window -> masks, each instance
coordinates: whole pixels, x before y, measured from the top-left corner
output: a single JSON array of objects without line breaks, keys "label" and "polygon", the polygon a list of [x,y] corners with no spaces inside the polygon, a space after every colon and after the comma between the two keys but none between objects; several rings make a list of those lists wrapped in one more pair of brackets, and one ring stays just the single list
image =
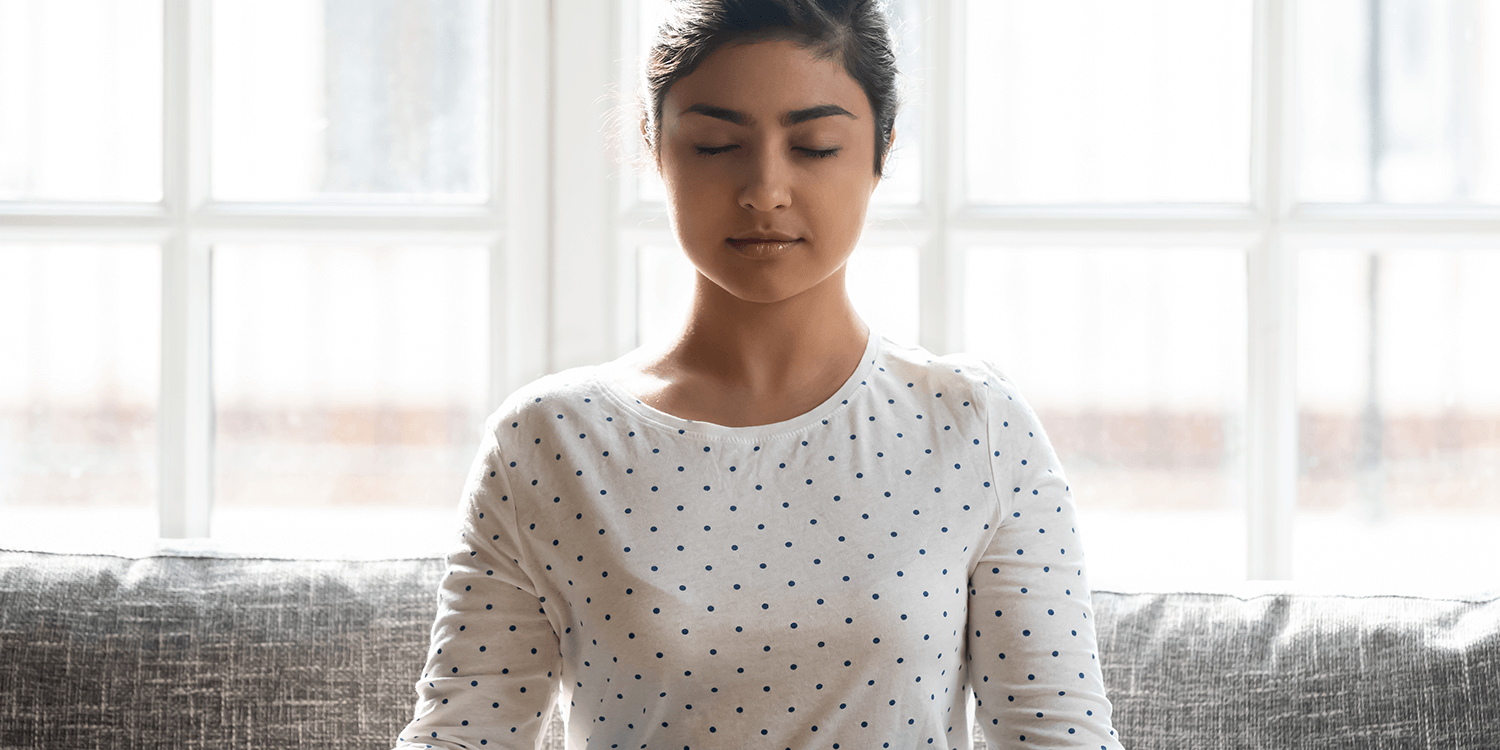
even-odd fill
[{"label": "window", "polygon": [[548,23],[545,6],[484,0],[426,2],[93,0],[65,12],[54,3],[26,0],[0,6],[0,357],[0,508],[7,518],[3,543],[90,549],[132,547],[163,537],[211,537],[229,546],[295,553],[425,551],[451,534],[451,515],[485,417],[505,392],[546,371],[546,335],[508,333],[546,315],[534,280],[545,275],[545,195],[507,185],[507,175],[543,172],[545,129],[530,113],[544,97],[546,44],[533,34]]},{"label": "window", "polygon": [[[623,107],[637,84],[636,60],[665,8],[663,0],[414,3],[91,0],[84,14],[29,0],[0,6],[0,348],[0,512],[19,538],[61,528],[86,547],[122,538],[209,537],[244,548],[389,553],[443,540],[482,418],[511,390],[546,372],[607,360],[674,330],[692,280],[666,221],[660,183],[629,168],[637,134]],[[1103,0],[890,0],[906,87],[895,149],[849,272],[852,299],[876,331],[942,353],[969,350],[994,360],[1031,399],[1058,448],[1084,519],[1096,587],[1206,587],[1249,578],[1291,578],[1351,590],[1467,590],[1500,562],[1482,541],[1500,531],[1500,361],[1488,341],[1500,327],[1500,84],[1500,8],[1473,0],[1142,0],[1124,5]]]}]

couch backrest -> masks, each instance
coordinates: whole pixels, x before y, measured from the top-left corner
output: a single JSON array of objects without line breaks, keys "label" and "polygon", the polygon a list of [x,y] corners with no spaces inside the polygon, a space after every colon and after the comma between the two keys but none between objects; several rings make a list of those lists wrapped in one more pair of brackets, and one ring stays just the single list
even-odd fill
[{"label": "couch backrest", "polygon": [[[389,746],[410,717],[444,566],[440,558],[361,561],[169,556],[135,558],[0,551],[0,747],[137,748],[376,748]],[[1118,733],[1127,748],[1306,747],[1500,747],[1500,600],[1478,602],[1397,597],[1264,596],[1246,600],[1220,595],[1099,592],[1094,595],[1101,660]],[[561,733],[555,731],[546,744],[561,750]]]},{"label": "couch backrest", "polygon": [[437,559],[364,561],[292,560],[162,556],[139,558],[0,552],[0,705],[0,747],[134,748],[141,747],[212,748],[389,747],[410,716],[415,697],[414,686],[425,658],[443,562]]},{"label": "couch backrest", "polygon": [[1093,593],[1105,681],[1123,743],[1129,748],[1500,748],[1500,598],[1481,602],[1392,596],[1267,595],[1246,599],[1216,594]]}]

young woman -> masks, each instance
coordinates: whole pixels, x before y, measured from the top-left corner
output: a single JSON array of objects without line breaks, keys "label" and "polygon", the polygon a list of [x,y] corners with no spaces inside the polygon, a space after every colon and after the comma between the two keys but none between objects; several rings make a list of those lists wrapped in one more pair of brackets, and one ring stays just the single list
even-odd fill
[{"label": "young woman", "polygon": [[403,747],[534,747],[553,710],[567,711],[568,745],[577,748],[969,748],[969,690],[988,738],[999,747],[1118,748],[1097,654],[1088,587],[1069,488],[1041,426],[1013,386],[988,361],[898,345],[867,329],[845,294],[845,271],[895,135],[895,68],[887,23],[874,3],[858,0],[688,0],[677,4],[650,54],[642,133],[668,191],[671,226],[698,272],[690,318],[671,346],[545,377],[512,394],[492,418],[463,499],[462,544],[449,560],[414,719],[399,735]]}]

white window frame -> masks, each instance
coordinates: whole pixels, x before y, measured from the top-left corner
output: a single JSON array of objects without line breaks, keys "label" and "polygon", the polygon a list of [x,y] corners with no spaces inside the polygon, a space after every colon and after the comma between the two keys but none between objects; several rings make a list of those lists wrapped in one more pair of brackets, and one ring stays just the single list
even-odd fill
[{"label": "white window frame", "polygon": [[[0,202],[0,242],[151,242],[162,248],[159,528],[165,538],[208,536],[212,498],[213,422],[210,349],[211,247],[230,241],[361,242],[484,245],[490,252],[490,404],[543,373],[614,358],[636,346],[636,246],[674,243],[662,206],[638,203],[627,166],[611,161],[605,124],[633,67],[637,0],[492,0],[492,103],[490,201],[474,206],[223,202],[209,197],[210,0],[165,0],[163,201],[152,204]],[[894,219],[865,233],[866,243],[919,247],[920,345],[940,354],[963,349],[963,262],[968,246],[1188,245],[1244,248],[1248,275],[1247,499],[1245,505],[1249,579],[1290,579],[1297,484],[1296,313],[1297,253],[1308,246],[1372,249],[1500,247],[1500,208],[1312,205],[1295,203],[1293,0],[1254,0],[1251,201],[1246,205],[988,206],[965,204],[963,103],[966,0],[922,0],[928,75],[923,88],[922,203],[878,211]]]},{"label": "white window frame", "polygon": [[507,393],[548,370],[548,330],[529,323],[546,319],[548,289],[534,280],[548,277],[549,186],[548,135],[550,35],[536,32],[549,27],[549,6],[525,0],[491,0],[489,200],[479,205],[450,205],[216,201],[210,196],[211,1],[207,0],[164,0],[163,199],[155,203],[28,201],[0,203],[0,242],[148,242],[161,247],[161,361],[158,415],[159,473],[155,507],[161,538],[208,537],[213,493],[213,403],[211,381],[211,249],[218,244],[288,241],[311,244],[360,243],[483,246],[489,251],[489,403],[498,403]]}]

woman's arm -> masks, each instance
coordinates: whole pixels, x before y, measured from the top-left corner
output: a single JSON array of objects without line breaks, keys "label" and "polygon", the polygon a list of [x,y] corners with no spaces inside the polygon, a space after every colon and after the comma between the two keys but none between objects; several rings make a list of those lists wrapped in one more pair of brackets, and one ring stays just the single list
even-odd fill
[{"label": "woman's arm", "polygon": [[992,470],[1000,508],[1000,524],[971,576],[967,636],[971,670],[969,679],[977,700],[977,718],[994,748],[1063,747],[1118,749],[1122,746],[1111,725],[1111,705],[1106,696],[1097,649],[1091,602],[1072,498],[1058,459],[1034,413],[1004,376],[992,369],[985,389]]},{"label": "woman's arm", "polygon": [[397,748],[533,748],[547,723],[559,688],[560,653],[558,637],[545,613],[545,602],[523,568],[513,499],[492,421],[467,481],[460,507],[460,542],[449,558],[447,572],[439,587],[437,609],[426,665],[416,687],[418,697],[414,718],[399,735]]}]

